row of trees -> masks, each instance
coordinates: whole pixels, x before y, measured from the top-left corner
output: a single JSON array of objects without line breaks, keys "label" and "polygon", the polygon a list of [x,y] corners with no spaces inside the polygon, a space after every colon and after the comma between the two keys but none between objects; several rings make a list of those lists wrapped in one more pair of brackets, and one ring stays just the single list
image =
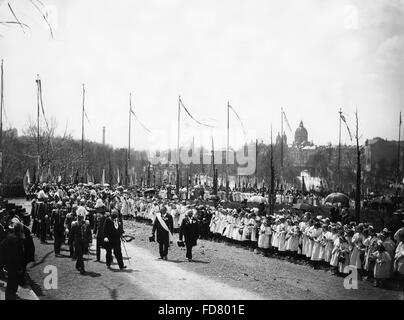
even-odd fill
[{"label": "row of trees", "polygon": [[[31,180],[40,176],[37,169],[38,141],[39,143],[40,167],[44,173],[49,174],[53,177],[60,177],[64,181],[69,182],[76,177],[86,180],[87,176],[94,178],[95,183],[99,183],[104,169],[106,182],[114,185],[118,180],[118,169],[120,175],[119,179],[121,183],[125,183],[127,156],[127,148],[116,149],[110,146],[88,141],[84,141],[84,157],[81,159],[81,141],[74,139],[67,131],[61,136],[55,136],[57,126],[56,121],[51,120],[47,130],[41,129],[39,140],[37,134],[37,127],[31,121],[22,135],[18,136],[15,130],[7,130],[4,135],[4,184],[21,183],[28,168],[31,174]],[[300,168],[295,166],[288,152],[288,147],[285,142],[283,149],[283,168],[281,168],[281,151],[280,140],[273,145],[273,160],[275,176],[275,184],[279,184],[281,172],[284,181],[299,188],[299,182],[296,178],[304,168],[310,168],[312,175],[318,176],[328,181],[328,186],[337,185],[339,177],[347,185],[355,185],[356,177],[356,150],[352,147],[345,155],[340,174],[337,169],[336,158],[337,148],[330,146],[317,148]],[[163,181],[162,172],[167,170],[175,173],[175,167],[167,165],[152,166],[152,173],[148,173],[149,164],[147,151],[132,151],[129,166],[129,172],[137,177],[137,182],[148,179],[151,184],[155,182],[159,183]],[[271,150],[270,145],[261,142],[256,144],[257,151],[256,170],[251,176],[247,177],[252,183],[265,181],[265,186],[269,186],[271,179]],[[181,166],[181,183],[183,187],[186,183],[188,174],[206,174],[213,177],[213,170],[210,163],[192,165],[192,168]],[[222,164],[216,165],[217,175],[222,181],[226,174],[225,155],[223,150]],[[237,171],[236,165],[230,165],[229,170],[229,175],[235,175]],[[176,150],[169,152],[169,160]],[[204,150],[206,154],[211,150]]]}]

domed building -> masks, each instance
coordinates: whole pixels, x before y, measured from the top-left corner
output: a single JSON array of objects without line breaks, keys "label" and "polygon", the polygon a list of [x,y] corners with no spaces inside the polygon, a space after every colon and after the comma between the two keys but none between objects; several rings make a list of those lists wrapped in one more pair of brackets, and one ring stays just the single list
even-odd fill
[{"label": "domed building", "polygon": [[295,132],[295,136],[293,145],[299,147],[303,147],[311,144],[310,143],[308,140],[308,133],[306,128],[304,127],[303,122],[304,121],[301,121],[299,126],[296,130]]}]

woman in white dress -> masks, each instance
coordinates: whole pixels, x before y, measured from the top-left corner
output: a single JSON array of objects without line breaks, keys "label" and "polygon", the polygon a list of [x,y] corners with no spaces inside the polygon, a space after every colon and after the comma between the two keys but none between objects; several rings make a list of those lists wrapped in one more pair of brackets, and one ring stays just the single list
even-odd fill
[{"label": "woman in white dress", "polygon": [[279,240],[278,225],[280,224],[280,220],[276,218],[273,224],[271,224],[272,234],[271,244],[275,251],[277,251],[279,246]]},{"label": "woman in white dress", "polygon": [[286,236],[288,225],[288,224],[285,218],[283,216],[280,220],[281,222],[278,226],[278,244],[278,252],[283,256],[285,255],[286,247]]},{"label": "woman in white dress", "polygon": [[307,237],[305,253],[306,253],[306,257],[309,259],[311,258],[313,245],[314,245],[314,241],[312,235],[315,229],[314,224],[314,220],[310,220],[309,222],[309,226],[308,229],[307,227],[305,232]]},{"label": "woman in white dress", "polygon": [[329,231],[327,231],[324,237],[325,243],[324,254],[324,258],[325,263],[329,264],[331,259],[335,239],[338,237],[336,230],[336,227],[331,227]]},{"label": "woman in white dress", "polygon": [[333,269],[333,274],[337,274],[338,272],[339,259],[340,253],[341,244],[343,241],[343,237],[344,233],[342,230],[338,231],[338,232],[333,244],[333,247],[330,261],[330,265]]},{"label": "woman in white dress", "polygon": [[378,239],[376,235],[376,233],[373,228],[368,228],[368,236],[363,243],[365,247],[364,264],[364,270],[366,273],[366,277],[369,278],[369,277],[373,278],[374,274],[373,275],[374,267],[374,259],[372,258],[373,254],[377,249],[377,243]]},{"label": "woman in white dress", "polygon": [[263,222],[260,227],[259,232],[258,244],[258,248],[263,249],[264,255],[266,256],[268,255],[268,251],[270,247],[270,243],[272,231],[267,219],[264,219]]},{"label": "woman in white dress", "polygon": [[350,257],[350,266],[358,268],[356,269],[361,271],[362,267],[362,262],[361,257],[364,252],[365,248],[364,244],[365,238],[363,234],[363,227],[359,225],[356,229],[356,233],[353,235],[352,240],[352,251]]},{"label": "woman in white dress", "polygon": [[258,240],[257,232],[261,224],[261,218],[253,213],[250,218],[249,225],[251,229],[251,239],[250,244],[253,249],[256,249]]},{"label": "woman in white dress", "polygon": [[310,259],[312,262],[315,269],[319,268],[319,263],[321,260],[320,250],[322,245],[321,242],[323,235],[323,228],[320,223],[321,222],[317,222],[314,224],[314,228],[311,234],[311,238],[313,241],[313,245]]},{"label": "woman in white dress", "polygon": [[286,249],[293,258],[296,258],[298,251],[300,232],[299,227],[293,223],[292,222],[287,233],[286,239],[287,239]]}]

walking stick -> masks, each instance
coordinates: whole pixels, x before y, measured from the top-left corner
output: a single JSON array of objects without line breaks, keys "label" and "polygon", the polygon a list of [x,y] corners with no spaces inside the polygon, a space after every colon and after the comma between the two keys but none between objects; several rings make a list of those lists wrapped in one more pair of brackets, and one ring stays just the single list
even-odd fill
[{"label": "walking stick", "polygon": [[125,252],[126,255],[129,261],[129,265],[131,266],[131,260],[130,262],[131,257],[128,255],[125,244],[126,240],[122,237],[121,238]]}]

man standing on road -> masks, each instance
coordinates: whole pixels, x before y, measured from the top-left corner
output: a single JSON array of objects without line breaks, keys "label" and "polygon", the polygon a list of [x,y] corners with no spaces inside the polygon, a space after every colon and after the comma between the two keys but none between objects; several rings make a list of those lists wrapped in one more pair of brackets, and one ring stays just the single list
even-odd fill
[{"label": "man standing on road", "polygon": [[77,221],[72,222],[71,232],[71,236],[73,240],[75,254],[77,258],[76,264],[76,268],[81,274],[85,274],[83,255],[85,250],[92,238],[91,230],[88,222],[84,221],[84,214],[81,212],[77,212]]},{"label": "man standing on road", "polygon": [[19,222],[15,222],[12,228],[13,232],[8,234],[4,240],[0,244],[0,265],[4,264],[8,274],[7,285],[5,295],[6,300],[17,300],[17,292],[19,283],[23,283],[24,269],[25,265],[24,244],[24,232],[23,225]]},{"label": "man standing on road", "polygon": [[106,218],[103,231],[104,240],[104,244],[106,249],[106,264],[109,269],[113,260],[112,251],[113,250],[116,259],[121,270],[125,269],[126,267],[123,262],[121,247],[121,237],[124,232],[123,231],[122,223],[119,220],[118,215],[118,211],[114,208],[111,213],[110,217]]},{"label": "man standing on road", "polygon": [[179,235],[179,239],[181,242],[183,237],[185,238],[186,252],[186,258],[188,258],[188,261],[192,261],[192,247],[197,245],[197,241],[199,234],[198,219],[197,221],[196,214],[191,210],[187,211],[187,215],[183,220],[180,228]]},{"label": "man standing on road", "polygon": [[96,219],[93,232],[96,237],[96,260],[94,261],[100,262],[101,256],[101,247],[103,246],[103,242],[104,238],[103,233],[105,218],[106,220],[105,206],[102,200],[103,199],[97,199],[95,207],[96,213]]},{"label": "man standing on road", "polygon": [[167,260],[168,250],[169,244],[172,243],[173,223],[173,219],[171,215],[167,213],[167,209],[164,205],[160,210],[161,211],[156,213],[156,218],[154,221],[152,232],[152,239],[157,230],[157,241],[159,244],[159,251],[161,259]]},{"label": "man standing on road", "polygon": [[63,203],[61,202],[63,201],[58,201],[57,206],[57,208],[52,211],[51,222],[51,230],[53,230],[54,240],[54,252],[56,257],[59,257],[60,255],[61,246],[64,241],[64,236],[65,230],[64,226],[65,222],[65,212],[62,208]]}]

